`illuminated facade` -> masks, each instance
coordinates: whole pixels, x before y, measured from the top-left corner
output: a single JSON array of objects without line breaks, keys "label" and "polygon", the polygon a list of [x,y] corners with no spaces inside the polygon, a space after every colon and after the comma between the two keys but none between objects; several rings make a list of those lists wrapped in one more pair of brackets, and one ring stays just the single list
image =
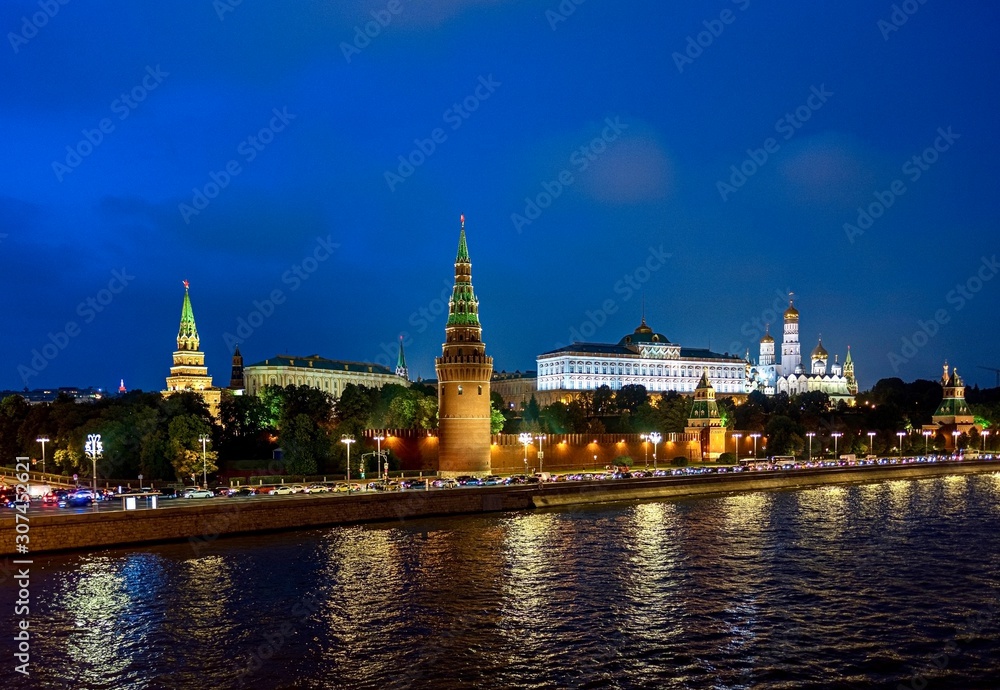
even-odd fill
[{"label": "illuminated facade", "polygon": [[594,390],[605,385],[616,391],[625,385],[643,385],[648,392],[655,394],[673,391],[690,394],[694,393],[704,373],[715,390],[725,395],[741,395],[747,393],[747,362],[737,355],[714,353],[707,349],[684,348],[651,329],[643,319],[633,333],[625,336],[617,344],[575,343],[537,356],[537,387],[541,397],[550,398],[549,392]]},{"label": "illuminated facade", "polygon": [[259,395],[266,385],[273,385],[281,387],[291,385],[306,386],[328,393],[336,400],[341,396],[345,387],[350,384],[378,388],[390,383],[408,386],[410,382],[383,366],[370,363],[333,360],[315,354],[307,356],[278,355],[243,368],[243,378],[247,395]]},{"label": "illuminated facade", "polygon": [[455,278],[445,330],[446,337],[441,356],[436,358],[435,367],[438,379],[439,421],[439,471],[444,477],[464,474],[488,474],[491,468],[490,401],[490,381],[493,368],[492,357],[486,355],[478,313],[478,301],[475,296],[471,279],[471,261],[467,247],[464,219],[462,215],[458,250],[455,262]]},{"label": "illuminated facade", "polygon": [[965,399],[965,390],[964,383],[956,368],[949,370],[949,366],[946,360],[943,367],[943,372],[941,383],[943,390],[942,400],[932,417],[932,424],[922,426],[924,431],[930,431],[943,437],[947,449],[955,449],[955,431],[959,434],[968,434],[974,427],[979,428],[975,423],[975,418]]},{"label": "illuminated facade", "polygon": [[692,406],[685,433],[698,435],[701,447],[702,460],[717,460],[725,450],[726,433],[715,397],[715,392],[707,376],[707,372],[704,372],[695,391]]},{"label": "illuminated facade", "polygon": [[854,364],[849,347],[844,364],[840,364],[835,354],[833,363],[829,364],[829,355],[820,338],[810,357],[810,367],[803,366],[799,338],[799,313],[790,299],[788,308],[785,312],[780,361],[775,356],[775,341],[768,329],[761,340],[758,363],[750,368],[748,384],[749,390],[757,390],[767,395],[782,393],[794,395],[815,391],[827,393],[833,401],[844,400],[852,404],[858,389],[854,371]]},{"label": "illuminated facade", "polygon": [[218,408],[221,398],[221,390],[212,386],[212,379],[205,364],[205,355],[200,349],[200,341],[195,322],[189,291],[189,282],[183,281],[185,290],[180,325],[176,341],[177,349],[173,354],[173,365],[166,380],[166,390],[161,393],[166,397],[176,392],[187,391],[198,393],[206,402],[213,416],[218,416]]}]

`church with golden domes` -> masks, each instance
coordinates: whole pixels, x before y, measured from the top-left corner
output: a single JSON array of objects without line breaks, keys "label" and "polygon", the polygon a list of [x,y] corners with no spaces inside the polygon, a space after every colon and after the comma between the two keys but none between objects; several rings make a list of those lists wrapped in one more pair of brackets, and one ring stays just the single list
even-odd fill
[{"label": "church with golden domes", "polygon": [[790,298],[789,306],[784,313],[784,319],[780,360],[776,358],[776,344],[768,329],[760,342],[760,351],[757,363],[750,368],[750,389],[760,391],[767,395],[783,393],[794,395],[815,391],[827,393],[833,401],[844,400],[852,404],[858,389],[851,352],[849,346],[843,365],[835,354],[833,363],[828,362],[830,357],[820,338],[810,357],[809,367],[803,366],[799,336],[799,312]]}]

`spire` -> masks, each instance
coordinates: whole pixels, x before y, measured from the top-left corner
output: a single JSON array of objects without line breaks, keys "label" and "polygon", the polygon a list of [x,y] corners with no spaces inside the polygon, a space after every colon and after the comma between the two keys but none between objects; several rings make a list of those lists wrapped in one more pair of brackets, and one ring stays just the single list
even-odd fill
[{"label": "spire", "polygon": [[403,336],[399,335],[399,349],[397,363],[395,371],[396,375],[408,380],[408,372],[405,360],[403,345]]},{"label": "spire", "polygon": [[199,350],[200,340],[197,331],[191,302],[189,292],[189,281],[182,281],[185,288],[180,325],[177,340],[177,350]]},{"label": "spire", "polygon": [[[478,317],[478,301],[474,293],[471,281],[471,261],[467,246],[464,215],[462,215],[458,251],[455,263],[455,282],[452,296],[449,302],[449,315],[446,326],[461,326],[479,329],[480,325]],[[479,333],[474,339],[479,340]]]},{"label": "spire", "polygon": [[120,385],[118,389],[119,394],[121,395],[126,393],[126,386],[125,388],[123,377],[120,381]]}]

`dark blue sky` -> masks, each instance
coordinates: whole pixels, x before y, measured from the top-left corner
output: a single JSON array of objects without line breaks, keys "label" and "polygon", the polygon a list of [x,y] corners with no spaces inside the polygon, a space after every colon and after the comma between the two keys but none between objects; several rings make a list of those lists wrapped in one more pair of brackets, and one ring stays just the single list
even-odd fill
[{"label": "dark blue sky", "polygon": [[[219,385],[228,384],[231,335],[248,318],[241,349],[248,364],[280,352],[387,362],[404,332],[411,374],[429,378],[444,335],[440,300],[451,283],[460,212],[465,214],[485,339],[498,369],[533,368],[535,355],[572,340],[616,341],[639,322],[643,289],[649,325],[682,345],[756,354],[761,322],[773,319],[778,293],[796,292],[805,353],[820,335],[832,354],[852,348],[862,389],[887,376],[935,378],[945,357],[972,383],[993,385],[994,375],[975,366],[998,367],[997,207],[998,13],[994,2],[909,2],[895,14],[891,2],[765,3],[759,0],[695,3],[509,0],[226,2],[50,2],[5,1],[0,8],[2,99],[0,106],[0,256],[9,291],[0,388],[77,385],[162,389],[169,367],[187,278],[206,360]],[[373,12],[391,20],[366,42],[355,38]],[[265,319],[251,314],[276,290],[282,300]],[[882,217],[858,227],[859,207]],[[525,208],[541,194],[542,211]]]}]

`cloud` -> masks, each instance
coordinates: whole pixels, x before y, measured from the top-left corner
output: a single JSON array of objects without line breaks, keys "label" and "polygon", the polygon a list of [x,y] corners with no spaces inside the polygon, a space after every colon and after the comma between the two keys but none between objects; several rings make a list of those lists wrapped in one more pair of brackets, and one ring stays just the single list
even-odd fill
[{"label": "cloud", "polygon": [[778,171],[786,190],[794,201],[806,204],[814,203],[852,206],[859,196],[869,192],[878,182],[874,157],[861,142],[852,136],[836,133],[825,133],[790,145],[787,155],[780,160]]},{"label": "cloud", "polygon": [[653,135],[638,133],[630,136],[627,132],[617,141],[611,143],[589,171],[583,173],[584,188],[592,198],[603,203],[618,204],[633,204],[665,198],[672,193],[675,179],[674,164],[660,143]]}]

